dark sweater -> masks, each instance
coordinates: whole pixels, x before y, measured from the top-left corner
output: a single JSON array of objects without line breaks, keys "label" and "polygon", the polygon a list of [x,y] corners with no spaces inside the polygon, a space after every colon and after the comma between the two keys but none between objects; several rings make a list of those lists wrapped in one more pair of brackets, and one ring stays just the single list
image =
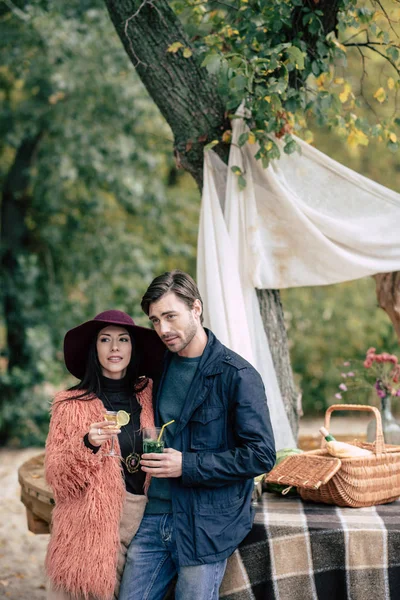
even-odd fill
[{"label": "dark sweater", "polygon": [[[130,414],[130,420],[127,425],[121,427],[121,432],[118,436],[118,440],[121,450],[121,454],[124,459],[134,451],[141,456],[142,450],[142,439],[140,431],[140,414],[141,408],[133,391],[129,389],[125,378],[116,380],[101,376],[101,392],[99,396],[107,410],[124,410]],[[145,479],[145,473],[140,469],[134,473],[129,473],[124,462],[122,462],[125,483],[127,491],[134,494],[144,495],[143,487]],[[84,440],[86,446],[90,448],[95,452],[99,451],[100,447],[91,445],[86,434]],[[110,461],[119,459],[109,457]]]},{"label": "dark sweater", "polygon": [[[201,357],[190,358],[184,357],[174,354],[165,377],[161,391],[159,401],[159,411],[161,423],[167,423],[173,419],[176,421],[165,428],[163,436],[166,447],[172,447],[174,435],[189,389],[196,372]],[[160,514],[172,512],[171,496],[169,480],[164,478],[156,478],[152,477],[148,495],[149,500],[146,509],[146,514]]]}]

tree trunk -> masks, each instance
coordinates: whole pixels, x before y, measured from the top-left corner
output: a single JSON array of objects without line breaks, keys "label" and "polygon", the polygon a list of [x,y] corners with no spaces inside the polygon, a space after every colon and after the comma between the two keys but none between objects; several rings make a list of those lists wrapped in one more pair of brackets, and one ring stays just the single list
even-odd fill
[{"label": "tree trunk", "polygon": [[391,273],[382,273],[374,276],[376,284],[376,293],[379,306],[387,313],[393,324],[400,343],[400,272],[393,272]]},{"label": "tree trunk", "polygon": [[[200,64],[195,54],[185,59],[182,52],[173,53],[168,51],[169,46],[175,42],[181,42],[185,47],[190,48],[190,43],[167,0],[115,0],[105,0],[112,20],[127,53],[149,93],[170,126],[174,135],[175,154],[178,165],[189,171],[201,190],[203,179],[203,151],[204,145],[216,138],[220,138],[223,131],[231,127],[225,115],[225,106],[216,91],[216,82]],[[220,143],[216,150],[226,162],[230,147]]]},{"label": "tree trunk", "polygon": [[[341,4],[341,0],[303,0],[303,4],[313,11],[317,10],[322,12],[321,20],[325,35],[336,30],[337,24],[337,16]],[[293,11],[293,29],[295,34],[301,31],[303,40],[307,42],[308,49],[312,51],[316,43],[319,38],[318,34],[313,35],[309,33],[308,29],[305,29],[302,21],[304,14],[302,11],[302,5]]]},{"label": "tree trunk", "polygon": [[265,331],[269,342],[272,357],[275,368],[277,374],[278,382],[285,408],[295,439],[297,439],[299,419],[299,398],[300,390],[296,390],[293,378],[289,351],[287,334],[284,319],[284,313],[280,298],[280,294],[278,290],[257,290],[257,294]]},{"label": "tree trunk", "polygon": [[21,272],[20,265],[20,259],[26,253],[29,236],[29,232],[26,225],[27,210],[30,205],[29,185],[30,177],[30,170],[42,133],[23,140],[16,154],[14,162],[6,178],[3,189],[1,209],[1,229],[0,233],[2,293],[3,310],[7,333],[8,363],[8,371],[11,372],[16,367],[26,370],[32,367],[33,362],[27,341],[26,317],[23,307],[23,298],[24,276]]},{"label": "tree trunk", "polygon": [[[221,132],[231,127],[226,119],[224,102],[218,94],[215,80],[200,66],[195,54],[185,59],[182,52],[172,53],[167,50],[173,42],[180,42],[189,49],[190,43],[179,21],[166,0],[105,0],[112,21],[131,60],[150,95],[171,127],[175,141],[175,151],[179,164],[191,173],[201,190],[203,179],[203,146],[210,141],[221,138]],[[285,325],[279,291],[262,290],[258,294],[265,326],[284,402],[294,433],[297,433],[298,421],[297,400],[290,362]],[[229,147],[221,143],[214,147],[224,161],[228,160]],[[330,22],[334,15],[329,11]],[[328,5],[327,0],[321,0],[324,5]],[[333,3],[337,12],[337,0]]]}]

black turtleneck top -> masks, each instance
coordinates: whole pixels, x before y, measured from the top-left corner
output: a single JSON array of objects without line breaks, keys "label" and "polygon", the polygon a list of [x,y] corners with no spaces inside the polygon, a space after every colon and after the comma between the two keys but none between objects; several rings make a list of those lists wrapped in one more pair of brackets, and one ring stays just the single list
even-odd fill
[{"label": "black turtleneck top", "polygon": [[[121,432],[118,436],[119,443],[123,460],[122,463],[126,488],[129,493],[142,495],[144,494],[143,487],[145,479],[145,474],[140,468],[134,473],[130,473],[126,467],[125,460],[132,452],[136,453],[140,456],[142,453],[142,438],[140,432],[140,416],[141,408],[132,389],[130,389],[126,378],[116,380],[101,376],[101,392],[99,396],[107,410],[112,410],[114,411],[123,410],[130,414],[130,420],[127,425],[121,427]],[[100,451],[100,447],[90,444],[87,433],[84,439],[85,445],[94,452]],[[110,457],[110,461],[118,459]]]}]

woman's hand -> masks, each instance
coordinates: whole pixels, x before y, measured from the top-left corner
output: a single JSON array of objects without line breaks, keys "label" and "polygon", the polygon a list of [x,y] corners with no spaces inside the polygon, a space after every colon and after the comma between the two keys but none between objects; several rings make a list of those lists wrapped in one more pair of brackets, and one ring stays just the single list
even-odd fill
[{"label": "woman's hand", "polygon": [[88,441],[94,446],[101,446],[105,442],[111,439],[113,435],[119,434],[121,430],[116,426],[110,425],[110,422],[104,421],[101,422],[91,423],[88,434]]}]

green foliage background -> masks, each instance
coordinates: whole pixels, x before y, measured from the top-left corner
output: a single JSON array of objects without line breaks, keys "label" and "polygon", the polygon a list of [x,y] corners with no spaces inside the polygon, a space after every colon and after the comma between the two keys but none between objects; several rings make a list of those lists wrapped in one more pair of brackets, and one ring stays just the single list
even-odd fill
[{"label": "green foliage background", "polygon": [[[0,53],[1,103],[0,187],[3,187],[19,147],[27,136],[42,132],[39,148],[30,166],[29,205],[25,220],[28,233],[25,245],[18,254],[18,273],[13,277],[22,311],[17,315],[36,369],[24,364],[7,371],[7,353],[4,316],[1,321],[0,408],[0,434],[3,442],[26,445],[43,442],[47,431],[49,401],[55,390],[69,383],[62,361],[62,339],[66,330],[110,307],[126,310],[141,324],[147,321],[140,309],[140,298],[154,275],[178,264],[194,274],[197,223],[199,210],[198,193],[185,173],[177,172],[172,156],[172,136],[134,72],[116,35],[102,2],[76,2],[63,6],[56,2],[19,3],[21,8],[1,11],[0,35],[6,42]],[[6,291],[7,279],[3,271],[0,295]]]},{"label": "green foliage background", "polygon": [[[26,137],[41,133],[40,145],[29,167],[29,206],[24,223],[28,231],[27,242],[18,255],[18,273],[15,279],[22,310],[19,316],[35,367],[21,365],[8,372],[5,314],[0,315],[0,443],[19,445],[43,444],[47,431],[49,403],[54,391],[73,383],[62,363],[62,339],[66,330],[110,307],[126,310],[142,325],[148,322],[139,309],[140,297],[153,277],[163,271],[178,267],[194,275],[200,200],[193,180],[176,168],[172,158],[172,136],[137,77],[120,44],[102,2],[71,0],[67,5],[50,1],[21,2],[0,5],[0,36],[5,42],[0,51],[0,188],[4,186],[18,150]],[[376,305],[373,279],[324,288],[286,290],[283,295],[294,372],[302,391],[305,414],[319,413],[332,401],[340,376],[337,367],[346,357],[362,358],[369,345],[395,353],[398,345],[390,321]],[[317,103],[304,137],[314,136],[316,146],[342,163],[400,192],[400,170],[398,157],[385,134],[383,147],[373,140],[368,145],[346,144],[346,136],[332,122],[329,129],[317,129],[316,121],[321,121]],[[360,77],[360,62],[355,54],[338,63],[357,94]],[[377,56],[371,63],[371,93],[382,83],[378,78],[389,77]],[[236,103],[239,81],[237,72],[235,84],[228,83]],[[213,53],[218,51],[218,38],[207,44]],[[8,282],[2,272],[0,300]],[[288,49],[293,65],[301,58]],[[377,101],[375,111],[387,111],[387,103],[382,107]],[[274,125],[275,129],[288,122],[286,117]],[[199,24],[187,18],[188,28]],[[367,114],[370,109],[364,104],[359,109]]]},{"label": "green foliage background", "polygon": [[[256,156],[264,166],[280,155],[275,136],[284,139],[284,152],[291,154],[299,148],[292,134],[299,131],[310,142],[313,124],[333,126],[351,146],[367,145],[370,139],[380,139],[393,153],[399,149],[397,99],[400,83],[399,8],[396,0],[341,0],[335,7],[336,20],[325,31],[323,5],[299,0],[233,0],[229,2],[202,2],[198,0],[174,0],[173,5],[180,14],[194,48],[203,59],[202,63],[217,79],[220,93],[226,100],[226,107],[234,112],[242,101],[247,110],[247,120],[251,133],[242,135],[238,145],[244,144],[250,136],[259,143]],[[192,52],[177,40],[169,49],[174,52]],[[373,106],[381,106],[377,112]]]}]

